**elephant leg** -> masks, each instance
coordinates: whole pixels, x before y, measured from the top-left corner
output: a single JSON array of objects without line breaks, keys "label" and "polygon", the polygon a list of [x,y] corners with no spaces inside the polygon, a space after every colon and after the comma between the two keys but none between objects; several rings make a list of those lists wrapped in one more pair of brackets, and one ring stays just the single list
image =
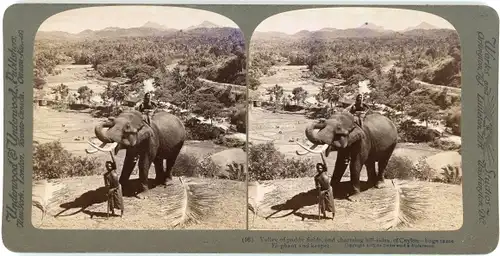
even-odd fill
[{"label": "elephant leg", "polygon": [[330,183],[330,184],[334,189],[339,187],[337,185],[339,184],[346,170],[348,163],[346,160],[349,156],[347,152],[339,151],[338,152],[337,157],[332,177]]},{"label": "elephant leg", "polygon": [[136,155],[135,152],[129,151],[127,149],[126,155],[119,180],[119,182],[123,187],[128,182],[133,170],[137,163],[136,159]]},{"label": "elephant leg", "polygon": [[361,159],[357,157],[351,161],[350,164],[350,177],[352,188],[352,195],[356,195],[360,193],[361,192],[360,185],[360,173],[363,165]]},{"label": "elephant leg", "polygon": [[140,190],[137,196],[139,198],[145,198],[145,194],[149,191],[148,181],[149,167],[150,169],[152,162],[151,163],[151,158],[148,154],[144,154],[140,156],[139,161],[139,172]]},{"label": "elephant leg", "polygon": [[367,171],[368,181],[367,181],[370,187],[375,185],[377,181],[377,175],[376,171],[375,162],[373,161],[369,161],[367,162],[366,163],[366,167]]},{"label": "elephant leg", "polygon": [[165,174],[164,169],[164,159],[161,159],[159,158],[154,161],[155,170],[156,174],[155,180],[155,184],[159,185],[163,183]]},{"label": "elephant leg", "polygon": [[383,159],[385,160],[380,160],[378,163],[378,170],[377,179],[375,185],[376,188],[384,188],[385,186],[384,172],[386,167],[387,167],[388,161],[388,159]]},{"label": "elephant leg", "polygon": [[172,172],[173,166],[174,166],[178,156],[182,147],[182,144],[181,144],[176,151],[173,152],[167,159],[165,176],[164,177],[164,184],[167,185],[172,182],[173,177]]},{"label": "elephant leg", "polygon": [[395,148],[395,144],[394,146],[390,148],[387,152],[385,157],[382,159],[378,161],[378,168],[377,181],[375,185],[376,188],[384,188],[385,186],[385,180],[384,178],[385,170],[388,164],[390,158]]}]

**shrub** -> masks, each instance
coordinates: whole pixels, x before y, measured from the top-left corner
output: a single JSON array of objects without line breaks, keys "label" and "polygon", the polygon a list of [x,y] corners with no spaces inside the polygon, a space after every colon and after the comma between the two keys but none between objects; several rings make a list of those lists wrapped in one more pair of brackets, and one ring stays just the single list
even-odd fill
[{"label": "shrub", "polygon": [[304,109],[304,107],[299,105],[286,104],[285,106],[284,104],[283,110],[291,112],[295,112],[300,111]]},{"label": "shrub", "polygon": [[243,141],[236,138],[226,137],[221,136],[215,140],[214,139],[214,143],[220,145],[232,148],[246,147],[246,141]]},{"label": "shrub", "polygon": [[389,161],[384,174],[384,178],[391,179],[402,179],[406,180],[414,178],[415,174],[413,172],[413,164],[411,160],[409,159],[410,158],[393,155],[389,160]]},{"label": "shrub", "polygon": [[195,123],[197,124],[187,124],[186,127],[187,136],[187,140],[212,140],[217,138],[224,134],[224,131],[219,128],[216,127],[209,124],[199,123]]},{"label": "shrub", "polygon": [[436,173],[428,164],[425,160],[425,157],[421,158],[415,165],[408,157],[392,156],[387,166],[385,173],[384,178],[391,179],[417,180],[421,181],[440,182],[448,182],[436,177]]},{"label": "shrub", "polygon": [[315,172],[314,165],[309,159],[304,160],[298,159],[286,159],[284,155],[275,148],[273,143],[271,142],[265,144],[253,145],[249,147],[249,160],[248,165],[249,181],[262,180],[270,180],[282,178],[293,178],[309,176]]},{"label": "shrub", "polygon": [[307,118],[312,119],[317,119],[324,118],[326,119],[330,117],[331,115],[331,111],[326,107],[313,107],[315,108],[310,108],[308,109],[309,111],[306,115]]},{"label": "shrub", "polygon": [[197,175],[201,177],[212,178],[217,178],[219,175],[221,168],[222,167],[218,165],[212,161],[210,157],[206,156],[203,160],[198,162]]},{"label": "shrub", "polygon": [[105,106],[103,107],[98,107],[94,110],[91,112],[92,117],[97,118],[117,116],[121,113],[123,112],[123,107],[115,106]]},{"label": "shrub", "polygon": [[246,133],[247,110],[246,107],[240,107],[236,108],[231,112],[229,116],[230,120],[230,124],[236,126],[236,130],[241,133]]},{"label": "shrub", "polygon": [[233,180],[242,181],[246,181],[247,179],[247,174],[246,169],[244,164],[239,164],[233,163],[233,164],[228,166],[229,170],[229,179]]},{"label": "shrub", "polygon": [[421,126],[417,126],[414,121],[408,120],[403,122],[399,125],[399,129],[401,136],[401,140],[404,142],[408,142],[417,143],[433,141],[437,137],[441,134],[431,129]]},{"label": "shrub", "polygon": [[452,134],[460,136],[461,134],[461,110],[460,105],[449,110],[447,114],[444,119],[446,127],[451,128]]},{"label": "shrub", "polygon": [[213,162],[211,158],[207,156],[202,160],[192,154],[180,153],[173,168],[173,174],[177,176],[197,177],[212,178],[226,178],[232,180],[245,181],[246,179],[244,166],[234,164],[228,167],[228,176],[224,175],[221,171],[222,167]]},{"label": "shrub", "polygon": [[425,160],[425,157],[423,157],[414,165],[413,170],[413,174],[415,178],[416,179],[422,181],[436,181],[435,177],[435,173],[433,170]]},{"label": "shrub", "polygon": [[33,150],[33,176],[34,180],[51,179],[56,179],[69,177],[95,175],[105,170],[100,170],[101,164],[96,158],[91,158],[78,156],[74,156],[68,151],[64,149],[59,141],[50,142],[41,144],[35,144]]},{"label": "shrub", "polygon": [[461,168],[457,166],[454,167],[450,165],[448,165],[445,167],[441,169],[445,172],[443,172],[443,177],[442,181],[449,184],[455,184],[459,185],[462,184],[462,179]]},{"label": "shrub", "polygon": [[280,175],[283,178],[297,178],[311,176],[315,174],[315,165],[308,159],[305,160],[301,159],[291,158],[293,159],[285,159],[284,166],[284,168]]},{"label": "shrub", "polygon": [[198,168],[200,167],[199,163],[199,159],[195,155],[183,153],[180,153],[177,158],[172,171],[174,175],[179,176],[195,177],[199,176],[199,172]]},{"label": "shrub", "polygon": [[443,150],[448,151],[453,150],[459,150],[461,149],[461,145],[459,144],[457,144],[451,141],[445,140],[436,139],[429,143],[429,146]]}]

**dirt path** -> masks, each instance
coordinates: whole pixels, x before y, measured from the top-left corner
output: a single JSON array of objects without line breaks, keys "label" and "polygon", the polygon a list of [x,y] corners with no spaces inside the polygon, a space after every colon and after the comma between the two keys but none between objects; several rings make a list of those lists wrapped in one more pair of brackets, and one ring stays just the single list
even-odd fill
[{"label": "dirt path", "polygon": [[[209,197],[213,200],[209,209],[203,210],[203,217],[196,223],[175,227],[170,223],[174,215],[171,211],[180,207],[168,205],[183,193],[178,179],[174,177],[175,184],[166,188],[162,187],[152,188],[150,196],[146,199],[140,199],[130,196],[124,196],[125,211],[123,217],[112,216],[107,220],[106,215],[106,196],[102,176],[91,176],[87,177],[77,177],[59,180],[62,184],[66,185],[69,189],[61,198],[56,198],[50,211],[53,215],[65,211],[56,218],[47,215],[41,222],[41,211],[33,206],[32,222],[35,227],[47,229],[174,229],[246,229],[246,217],[245,213],[246,205],[246,183],[226,180],[218,180],[191,178],[184,178],[184,182],[193,183],[198,183],[198,187],[209,193]],[[133,175],[130,180],[139,178]],[[120,209],[114,213],[119,214]],[[201,201],[206,199],[195,199]]]},{"label": "dirt path", "polygon": [[[370,189],[362,192],[360,201],[356,202],[340,199],[335,199],[336,215],[332,222],[330,211],[326,214],[329,219],[317,220],[318,212],[316,194],[314,190],[314,182],[312,178],[275,180],[261,183],[265,186],[270,186],[268,193],[264,198],[256,215],[249,211],[249,228],[256,230],[326,230],[359,231],[385,231],[383,218],[375,213],[391,203],[390,196],[395,195],[396,191],[389,180],[386,181],[387,187],[383,189]],[[458,230],[463,224],[462,186],[437,183],[415,182],[410,183],[425,189],[427,195],[431,195],[423,202],[427,203],[427,207],[419,207],[422,211],[420,218],[409,227],[399,227],[392,230],[442,231],[447,230]],[[256,197],[255,189],[249,186],[249,198]],[[265,218],[279,209],[283,209],[266,220]],[[344,181],[349,180],[344,177]]]},{"label": "dirt path", "polygon": [[438,85],[429,83],[419,80],[415,79],[414,81],[424,88],[436,91],[440,91],[446,89],[448,90],[448,94],[455,96],[461,96],[461,88],[452,87],[448,86]]},{"label": "dirt path", "polygon": [[275,74],[274,75],[261,77],[259,80],[261,83],[258,90],[261,92],[266,92],[266,89],[273,87],[277,84],[283,87],[284,93],[286,95],[291,94],[293,89],[297,87],[301,87],[307,91],[311,95],[317,94],[322,83],[314,81],[312,78],[308,78],[308,72],[307,66],[294,66],[281,65],[277,66],[272,66],[269,71]]}]

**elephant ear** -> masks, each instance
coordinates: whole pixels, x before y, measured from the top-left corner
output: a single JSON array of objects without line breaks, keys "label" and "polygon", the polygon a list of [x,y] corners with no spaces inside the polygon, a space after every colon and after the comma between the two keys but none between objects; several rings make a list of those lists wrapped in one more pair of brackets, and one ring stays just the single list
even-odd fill
[{"label": "elephant ear", "polygon": [[365,135],[364,131],[356,124],[354,115],[350,114],[352,113],[347,112],[340,117],[341,118],[341,122],[340,122],[342,125],[338,127],[338,133],[344,134],[347,135],[348,133],[348,141],[347,145],[349,146],[353,144],[363,138]]},{"label": "elephant ear", "polygon": [[141,115],[137,113],[132,113],[132,114],[129,119],[129,123],[131,128],[134,129],[138,131],[139,130],[146,124],[144,120],[143,119],[142,115]]},{"label": "elephant ear", "polygon": [[146,140],[154,136],[154,134],[152,130],[149,126],[145,125],[143,125],[137,132],[137,138],[138,142],[141,142]]},{"label": "elephant ear", "polygon": [[365,133],[364,132],[360,127],[356,125],[353,130],[349,133],[348,142],[348,146],[349,146],[353,144],[361,139],[365,137]]}]

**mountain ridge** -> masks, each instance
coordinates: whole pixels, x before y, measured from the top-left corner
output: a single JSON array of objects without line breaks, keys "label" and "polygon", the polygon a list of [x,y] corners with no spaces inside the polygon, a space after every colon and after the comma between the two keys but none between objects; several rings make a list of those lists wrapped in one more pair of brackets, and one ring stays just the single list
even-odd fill
[{"label": "mountain ridge", "polygon": [[375,37],[406,34],[410,35],[419,34],[429,34],[435,31],[452,30],[452,29],[437,28],[437,27],[426,22],[422,22],[418,25],[406,28],[406,29],[398,31],[388,29],[373,23],[366,22],[357,27],[342,29],[327,27],[322,28],[318,30],[302,30],[292,34],[282,32],[274,31],[263,32],[257,31],[252,35],[259,39],[276,39],[280,38],[283,39],[287,38],[294,39],[298,39],[306,37],[313,38],[348,38],[371,37]]},{"label": "mountain ridge", "polygon": [[54,40],[58,39],[71,40],[79,40],[92,38],[96,39],[107,38],[136,37],[147,36],[161,36],[173,34],[184,30],[189,31],[203,29],[218,29],[225,28],[209,21],[204,21],[197,25],[191,26],[186,29],[178,29],[170,28],[164,25],[154,22],[149,21],[141,26],[136,27],[124,28],[112,26],[97,30],[87,29],[77,33],[73,33],[62,31],[38,31],[36,35],[36,39],[50,39]]}]

